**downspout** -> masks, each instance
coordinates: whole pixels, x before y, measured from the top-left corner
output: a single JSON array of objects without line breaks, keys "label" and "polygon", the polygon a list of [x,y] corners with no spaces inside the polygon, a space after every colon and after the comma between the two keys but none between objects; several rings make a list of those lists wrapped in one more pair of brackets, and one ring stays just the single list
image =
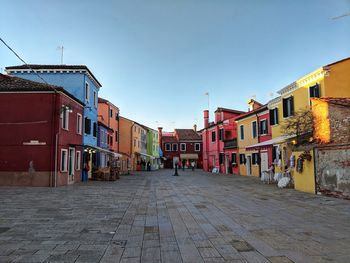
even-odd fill
[{"label": "downspout", "polygon": [[[259,163],[258,162],[259,172],[259,177],[261,177],[261,151],[259,146],[258,151],[258,159],[259,157],[258,161]],[[257,125],[257,129],[258,143],[260,143],[260,138],[259,134],[260,136],[259,126],[258,115],[256,112],[255,116],[256,114]],[[268,125],[267,128],[268,130]]]},{"label": "downspout", "polygon": [[[131,127],[130,134],[131,138],[130,136],[130,156],[132,159],[133,150],[132,152],[133,145],[132,147],[133,143],[133,128],[135,124],[134,122]],[[133,163],[133,160],[132,161]]]},{"label": "downspout", "polygon": [[[50,186],[52,187],[56,187],[57,173],[57,150],[58,134],[56,131],[56,117],[57,111],[56,113],[57,106],[59,107],[59,105],[56,105],[57,103],[57,96],[58,94],[56,90],[54,90],[53,102],[52,119],[52,133],[51,146],[54,151],[53,155],[51,152],[51,159],[50,163],[51,163],[50,167],[51,172],[50,173]],[[54,160],[52,160],[52,155],[54,158]],[[58,129],[60,127],[57,127],[57,131]]]}]

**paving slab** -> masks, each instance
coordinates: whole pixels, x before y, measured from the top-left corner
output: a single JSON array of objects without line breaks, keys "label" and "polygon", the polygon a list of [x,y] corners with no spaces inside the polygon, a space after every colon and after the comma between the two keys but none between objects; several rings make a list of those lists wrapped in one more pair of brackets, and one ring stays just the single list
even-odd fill
[{"label": "paving slab", "polygon": [[275,186],[262,184],[258,178],[233,175],[222,175],[206,173],[201,171],[179,171],[180,176],[174,178],[172,170],[160,170],[152,172],[136,172],[129,176],[121,176],[120,180],[113,182],[102,182],[92,181],[59,188],[0,187],[0,262],[175,262],[279,262],[283,263],[320,262],[349,262],[350,240],[350,201],[298,192],[291,189],[279,189]]}]

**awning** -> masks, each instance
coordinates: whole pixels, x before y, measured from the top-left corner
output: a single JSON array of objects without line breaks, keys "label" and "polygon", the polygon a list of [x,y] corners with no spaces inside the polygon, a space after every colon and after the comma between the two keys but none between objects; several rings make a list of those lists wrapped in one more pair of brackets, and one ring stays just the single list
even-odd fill
[{"label": "awning", "polygon": [[154,156],[143,153],[140,153],[140,155],[151,158],[152,159],[156,159]]},{"label": "awning", "polygon": [[198,154],[180,154],[180,158],[183,159],[188,159],[197,160],[198,158]]},{"label": "awning", "polygon": [[86,147],[87,147],[95,149],[101,152],[104,152],[110,154],[114,157],[122,157],[122,155],[118,153],[111,151],[108,150],[97,146],[85,145],[83,146]]},{"label": "awning", "polygon": [[246,147],[246,149],[251,150],[258,148],[265,147],[276,144],[280,144],[288,140],[289,139],[293,138],[297,135],[283,135],[278,137],[277,137],[267,141],[262,142],[257,144],[251,145]]}]

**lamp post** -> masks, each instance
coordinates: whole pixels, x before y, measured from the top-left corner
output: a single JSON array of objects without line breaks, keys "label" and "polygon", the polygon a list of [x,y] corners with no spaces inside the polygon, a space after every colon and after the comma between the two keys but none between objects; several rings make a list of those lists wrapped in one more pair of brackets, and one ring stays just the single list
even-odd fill
[{"label": "lamp post", "polygon": [[175,165],[175,172],[173,176],[179,176],[178,171],[178,162],[176,162]]}]

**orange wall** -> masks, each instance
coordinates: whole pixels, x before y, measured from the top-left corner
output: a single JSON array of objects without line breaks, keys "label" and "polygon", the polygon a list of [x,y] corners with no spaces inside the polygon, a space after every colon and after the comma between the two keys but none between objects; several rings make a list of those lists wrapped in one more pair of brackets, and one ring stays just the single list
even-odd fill
[{"label": "orange wall", "polygon": [[[116,114],[119,114],[119,110],[117,107],[110,103],[103,102],[99,102],[98,109],[98,120],[110,128],[113,129],[113,143],[111,147],[113,151],[118,152],[119,152],[118,146],[118,142],[116,140],[116,131],[118,131],[118,120],[116,120]],[[111,118],[109,112],[111,108],[113,112],[113,116]]]},{"label": "orange wall", "polygon": [[120,149],[119,149],[121,153],[124,153],[130,156],[131,156],[131,128],[133,124],[132,121],[129,120],[122,117],[121,116],[119,120],[120,130],[120,143],[119,145]]}]

